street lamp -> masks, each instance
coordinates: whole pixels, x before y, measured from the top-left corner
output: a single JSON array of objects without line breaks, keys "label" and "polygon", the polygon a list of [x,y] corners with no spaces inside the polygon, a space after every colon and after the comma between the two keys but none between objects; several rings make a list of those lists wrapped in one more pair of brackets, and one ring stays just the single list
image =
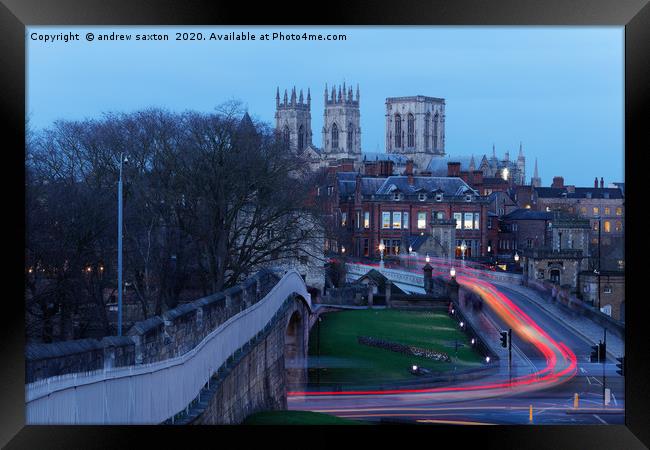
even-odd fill
[{"label": "street lamp", "polygon": [[342,254],[345,254],[346,249],[345,248],[343,245],[341,249]]},{"label": "street lamp", "polygon": [[518,262],[520,258],[517,252],[516,252],[514,256],[514,261],[517,262]]},{"label": "street lamp", "polygon": [[465,252],[465,251],[467,247],[463,241],[463,244],[461,246],[461,251],[462,259],[464,262]]},{"label": "street lamp", "polygon": [[122,336],[122,308],[123,286],[123,262],[122,258],[123,250],[123,189],[123,182],[122,177],[124,164],[128,163],[128,159],[121,151],[120,156],[120,162],[118,186],[118,336]]},{"label": "street lamp", "polygon": [[450,275],[452,279],[455,279],[456,273],[456,271],[454,267],[451,267],[450,271]]},{"label": "street lamp", "polygon": [[380,267],[384,267],[383,255],[384,255],[385,246],[382,241],[382,243],[379,244],[380,258]]},{"label": "street lamp", "polygon": [[429,263],[430,262],[430,258],[428,254],[427,254],[425,258],[426,263]]}]

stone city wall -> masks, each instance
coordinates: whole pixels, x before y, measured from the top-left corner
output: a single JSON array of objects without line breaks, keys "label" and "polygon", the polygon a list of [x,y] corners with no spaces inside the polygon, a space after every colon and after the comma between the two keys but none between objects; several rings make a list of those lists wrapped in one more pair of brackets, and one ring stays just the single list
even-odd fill
[{"label": "stone city wall", "polygon": [[130,365],[151,363],[182,355],[197,345],[212,331],[231,317],[263,298],[279,280],[279,276],[269,270],[262,270],[242,283],[226,290],[179,306],[164,313],[162,317],[157,316],[135,323],[125,336],[119,337],[113,336],[105,337],[101,340],[89,339],[51,343],[35,343],[26,345],[26,383],[30,383],[38,380],[68,373],[77,373]]}]

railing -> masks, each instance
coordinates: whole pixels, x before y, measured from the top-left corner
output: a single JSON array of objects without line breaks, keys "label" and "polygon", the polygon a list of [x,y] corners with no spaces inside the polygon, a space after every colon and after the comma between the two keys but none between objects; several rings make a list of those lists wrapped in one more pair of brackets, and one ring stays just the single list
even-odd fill
[{"label": "railing", "polygon": [[290,295],[295,294],[302,295],[311,310],[311,299],[302,278],[294,269],[287,272],[263,299],[227,320],[208,335],[194,348],[181,356],[154,363],[82,373],[68,374],[45,379],[26,385],[26,424],[159,424],[186,408],[217,369],[232,355],[258,334],[273,317]]}]

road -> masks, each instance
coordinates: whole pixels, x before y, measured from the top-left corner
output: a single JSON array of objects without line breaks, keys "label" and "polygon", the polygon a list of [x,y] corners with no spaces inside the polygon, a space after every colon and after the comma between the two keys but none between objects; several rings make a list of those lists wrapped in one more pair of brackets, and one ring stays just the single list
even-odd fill
[{"label": "road", "polygon": [[[457,268],[457,282],[480,295],[487,307],[483,309],[487,321],[497,329],[513,328],[513,374],[508,373],[507,359],[502,362],[500,372],[480,380],[446,386],[417,389],[395,389],[391,391],[313,392],[289,392],[289,408],[322,412],[355,419],[376,421],[395,420],[428,423],[520,424],[535,423],[555,424],[624,423],[624,396],[623,379],[616,372],[615,361],[608,360],[606,364],[590,363],[589,358],[592,343],[586,341],[523,294],[521,289],[515,291],[500,283],[487,281],[480,271]],[[610,405],[603,407],[603,380],[612,393]],[[449,270],[443,265],[435,268],[443,274]],[[578,393],[578,408],[574,409],[574,396]]]}]

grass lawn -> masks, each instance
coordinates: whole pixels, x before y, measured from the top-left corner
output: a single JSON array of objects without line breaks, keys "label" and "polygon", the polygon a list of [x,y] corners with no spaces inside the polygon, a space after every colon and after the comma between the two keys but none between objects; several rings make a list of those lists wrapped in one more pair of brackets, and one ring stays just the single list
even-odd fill
[{"label": "grass lawn", "polygon": [[[354,310],[328,313],[321,316],[320,331],[320,385],[339,384],[343,387],[380,384],[417,379],[407,371],[414,364],[434,372],[453,371],[455,366],[458,371],[482,366],[482,357],[472,349],[468,337],[459,330],[454,320],[444,313],[394,310]],[[452,362],[440,362],[421,357],[414,357],[383,349],[360,344],[356,341],[358,336],[368,336],[407,345],[411,345],[446,353],[451,357]],[[309,349],[310,356],[317,356],[317,325],[311,330]],[[309,383],[316,383],[316,370],[309,371]],[[456,358],[454,346],[455,339],[461,344]],[[309,358],[315,365],[317,358]]]},{"label": "grass lawn", "polygon": [[364,425],[369,423],[358,421],[350,420],[326,414],[306,411],[266,411],[251,415],[244,420],[243,425]]}]

